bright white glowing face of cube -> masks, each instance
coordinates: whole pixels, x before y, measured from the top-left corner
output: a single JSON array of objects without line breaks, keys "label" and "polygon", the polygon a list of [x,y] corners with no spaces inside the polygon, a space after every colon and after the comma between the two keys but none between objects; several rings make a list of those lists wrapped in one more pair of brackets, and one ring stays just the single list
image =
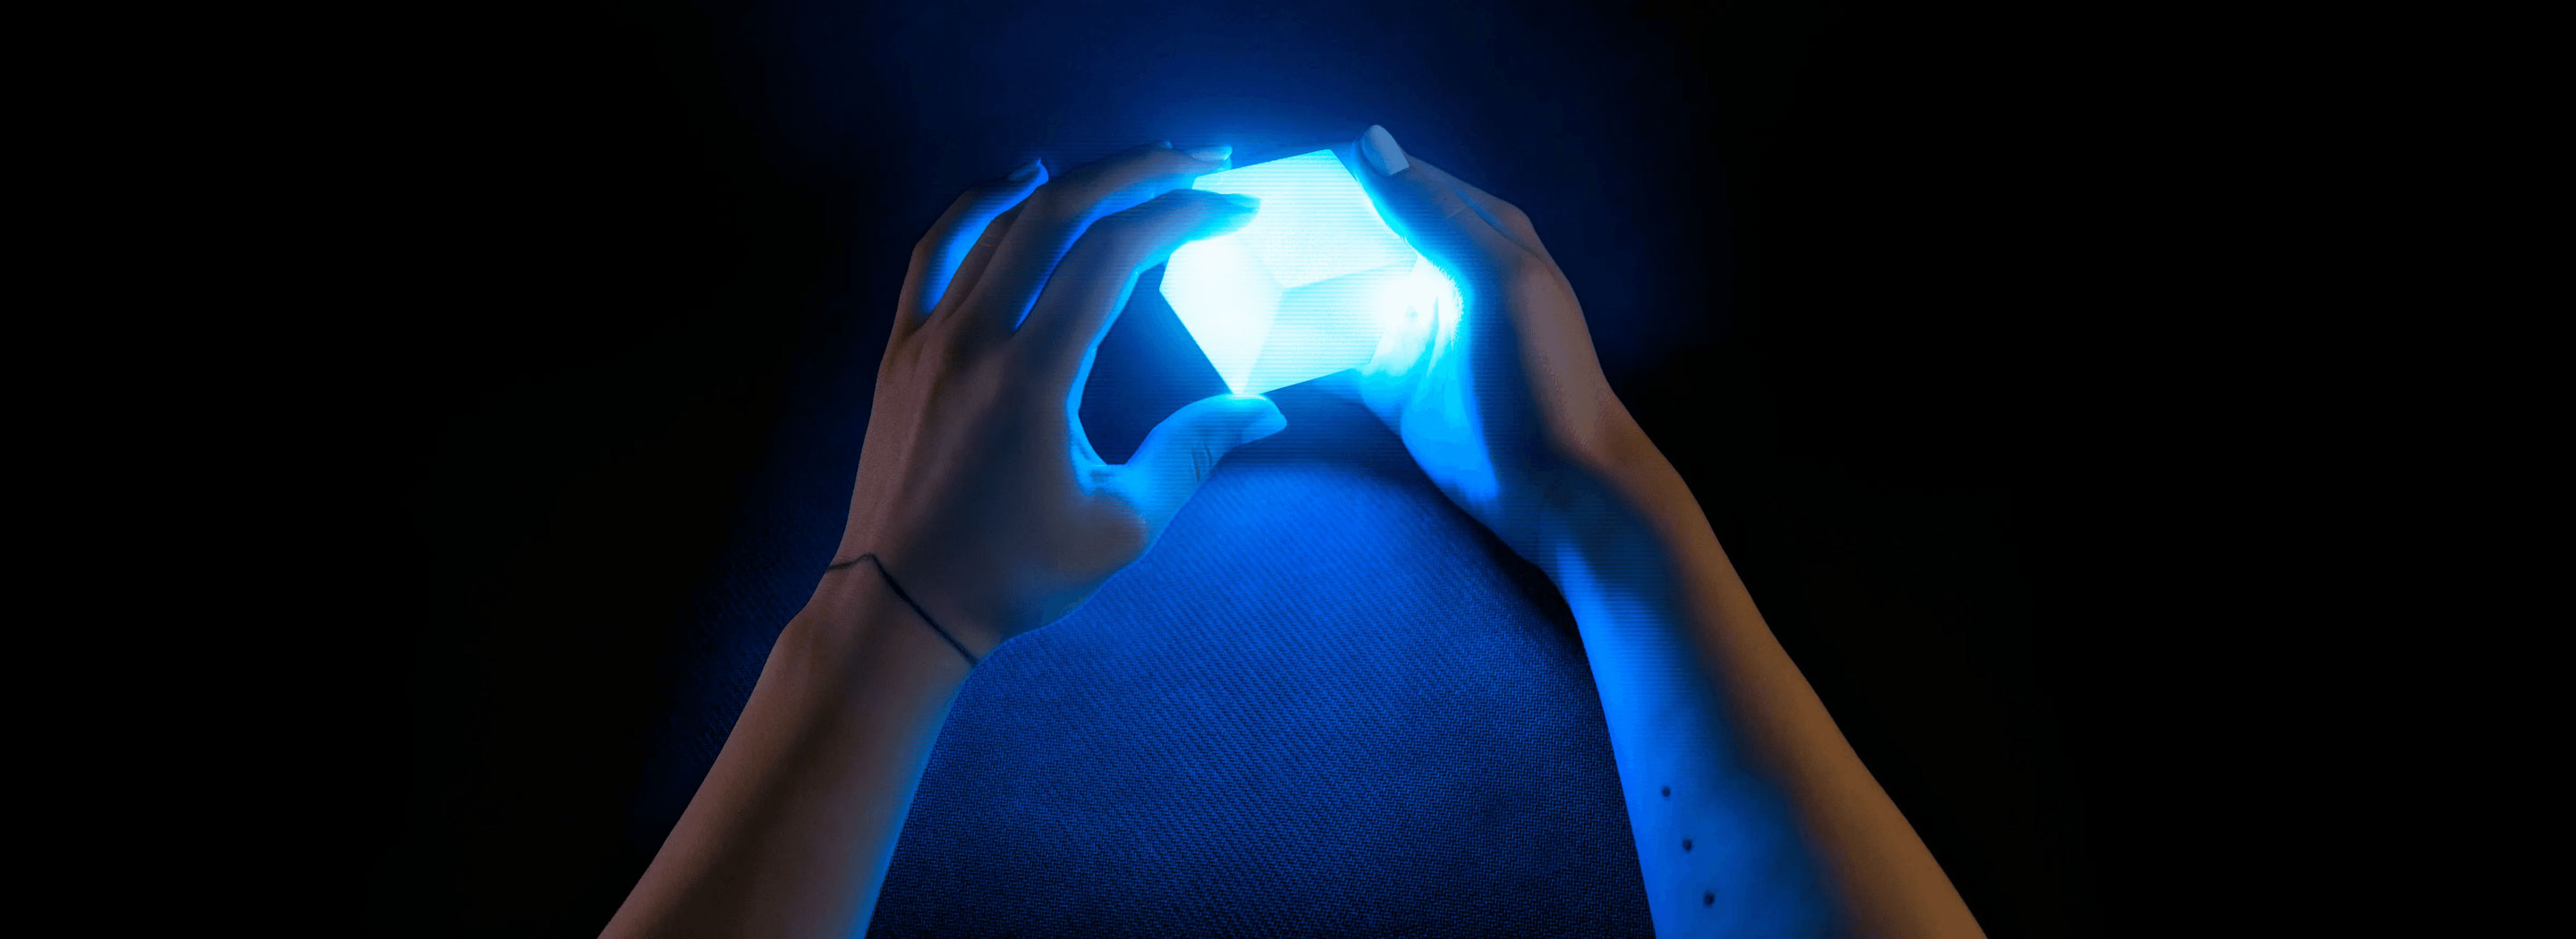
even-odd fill
[{"label": "bright white glowing face of cube", "polygon": [[1193,188],[1222,193],[1242,193],[1262,200],[1256,214],[1242,230],[1181,246],[1170,258],[1161,285],[1167,301],[1234,394],[1257,394],[1371,363],[1388,337],[1426,334],[1421,325],[1454,313],[1457,294],[1452,281],[1388,227],[1343,160],[1328,149],[1201,176]]}]

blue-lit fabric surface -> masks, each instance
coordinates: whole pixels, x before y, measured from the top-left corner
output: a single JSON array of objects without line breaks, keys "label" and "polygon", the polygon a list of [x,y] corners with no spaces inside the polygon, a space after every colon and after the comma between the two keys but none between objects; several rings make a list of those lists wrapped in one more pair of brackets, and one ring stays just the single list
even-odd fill
[{"label": "blue-lit fabric surface", "polygon": [[[1357,404],[1305,385],[1274,392],[1290,427],[1229,456],[1154,547],[1071,616],[996,649],[961,691],[917,793],[868,933],[875,936],[1649,936],[1652,928],[1597,696],[1570,617],[1546,581],[1439,494],[1388,430]],[[862,428],[815,407],[790,415],[770,468],[749,484],[743,524],[702,602],[662,738],[633,813],[636,849],[658,846],[718,751],[774,640],[832,551]],[[1082,416],[1102,457],[1121,461],[1162,415],[1224,387],[1155,292],[1151,273],[1100,351]],[[863,396],[869,374],[831,372],[811,397]]]},{"label": "blue-lit fabric surface", "polygon": [[1113,578],[1085,608],[994,653],[963,690],[934,754],[891,865],[871,936],[989,935],[1650,935],[1638,869],[1594,688],[1569,619],[1479,529],[1403,463],[1400,447],[1366,413],[1312,394],[1290,400],[1291,432],[1232,456],[1144,560]]}]

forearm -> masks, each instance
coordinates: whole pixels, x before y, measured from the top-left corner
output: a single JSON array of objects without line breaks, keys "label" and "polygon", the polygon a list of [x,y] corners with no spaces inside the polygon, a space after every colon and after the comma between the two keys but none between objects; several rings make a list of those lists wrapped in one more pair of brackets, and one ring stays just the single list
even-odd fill
[{"label": "forearm", "polygon": [[1658,931],[1662,935],[1780,934],[1825,928],[1870,936],[1979,936],[1972,917],[1931,855],[1849,746],[1816,695],[1772,635],[1684,483],[1658,459],[1623,473],[1602,505],[1568,533],[1548,568],[1575,611],[1601,694]]},{"label": "forearm", "polygon": [[602,935],[609,937],[682,936],[841,936],[865,926],[930,749],[970,665],[890,594],[873,570],[862,565],[829,573],[812,600],[781,633],[751,696],[711,770],[641,881]]}]

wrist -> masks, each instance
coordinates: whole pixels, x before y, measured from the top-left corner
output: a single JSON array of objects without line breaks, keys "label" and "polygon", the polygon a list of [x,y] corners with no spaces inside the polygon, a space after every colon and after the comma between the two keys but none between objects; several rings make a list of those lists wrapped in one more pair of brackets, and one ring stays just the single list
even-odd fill
[{"label": "wrist", "polygon": [[1591,452],[1581,462],[1579,496],[1554,514],[1551,543],[1540,565],[1562,589],[1572,576],[1598,581],[1601,573],[1617,570],[1620,581],[1671,573],[1714,546],[1714,536],[1698,503],[1679,474],[1640,431],[1629,438]]},{"label": "wrist", "polygon": [[1005,601],[1014,594],[987,577],[958,577],[963,572],[1006,571],[1014,566],[1004,560],[974,553],[972,544],[961,545],[952,539],[927,538],[881,527],[864,530],[855,525],[846,530],[825,577],[876,581],[917,621],[936,624],[938,630],[962,645],[967,656],[979,661],[1025,628],[1012,629],[1014,611]]},{"label": "wrist", "polygon": [[836,564],[824,572],[807,604],[788,626],[806,652],[831,661],[853,661],[880,658],[907,662],[930,677],[951,676],[960,682],[983,656],[971,645],[959,647],[964,637],[944,633],[943,627],[926,618],[879,572],[873,561],[852,559],[857,563]]}]

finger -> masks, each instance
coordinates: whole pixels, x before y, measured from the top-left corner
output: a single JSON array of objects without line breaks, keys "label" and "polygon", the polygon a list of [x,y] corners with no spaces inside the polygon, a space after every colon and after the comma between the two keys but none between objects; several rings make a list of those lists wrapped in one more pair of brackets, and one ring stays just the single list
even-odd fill
[{"label": "finger", "polygon": [[1455,189],[1468,204],[1474,208],[1499,230],[1523,247],[1554,265],[1553,260],[1525,212],[1513,204],[1494,196],[1415,156],[1407,154],[1414,171],[1424,172]]},{"label": "finger", "polygon": [[959,263],[948,289],[930,315],[930,319],[939,320],[948,312],[964,304],[974,285],[978,283],[992,256],[1013,225],[1023,208],[1015,205],[992,220],[973,246]]},{"label": "finger", "polygon": [[1007,177],[981,184],[960,195],[915,246],[898,308],[911,315],[899,320],[898,330],[917,324],[937,308],[970,248],[979,242],[995,217],[1012,208],[1049,178],[1042,163],[1035,160]]},{"label": "finger", "polygon": [[1234,449],[1285,429],[1285,415],[1268,399],[1260,396],[1220,395],[1186,405],[1154,428],[1121,470],[1123,487],[1155,532],[1159,532],[1212,473],[1218,462]]},{"label": "finger", "polygon": [[1433,262],[1466,287],[1497,282],[1533,256],[1476,211],[1455,188],[1427,173],[1414,170],[1412,161],[1382,127],[1373,125],[1355,146],[1372,171],[1358,174],[1388,224]]},{"label": "finger", "polygon": [[1037,188],[1024,202],[1011,230],[1003,237],[967,300],[975,322],[959,325],[994,340],[1017,328],[1063,256],[1096,220],[1123,211],[1175,189],[1187,187],[1196,176],[1226,168],[1231,148],[1211,148],[1186,153],[1158,143],[1074,170]]},{"label": "finger", "polygon": [[1190,241],[1217,236],[1240,228],[1253,217],[1258,200],[1246,195],[1180,190],[1095,222],[1061,261],[1021,327],[1019,339],[1038,366],[1059,375],[1080,369],[1128,302],[1139,273],[1167,260],[1176,249]]}]

